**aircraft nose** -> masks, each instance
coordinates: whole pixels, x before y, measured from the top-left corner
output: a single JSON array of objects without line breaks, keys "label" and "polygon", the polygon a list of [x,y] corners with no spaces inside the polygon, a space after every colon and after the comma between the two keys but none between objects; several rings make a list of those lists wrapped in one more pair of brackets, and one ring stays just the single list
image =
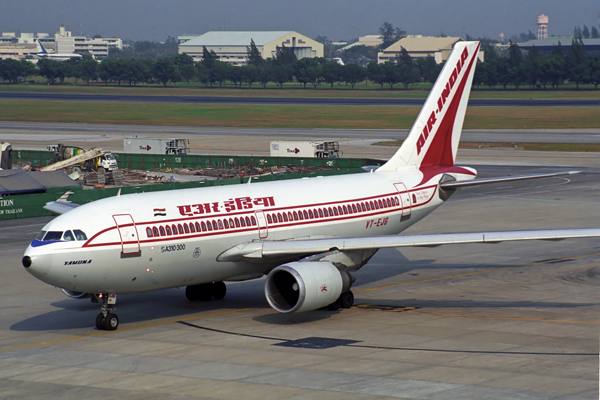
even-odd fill
[{"label": "aircraft nose", "polygon": [[51,257],[44,255],[32,255],[26,253],[22,259],[22,264],[27,271],[32,275],[38,278],[43,280],[47,276],[51,269],[52,265],[51,261]]}]

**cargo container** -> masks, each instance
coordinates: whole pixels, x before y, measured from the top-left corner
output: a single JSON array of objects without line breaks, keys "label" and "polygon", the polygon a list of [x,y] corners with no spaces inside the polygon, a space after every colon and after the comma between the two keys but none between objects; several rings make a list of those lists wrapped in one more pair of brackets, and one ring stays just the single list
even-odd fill
[{"label": "cargo container", "polygon": [[165,154],[169,155],[174,154],[188,154],[189,146],[189,140],[185,139],[169,138],[151,138],[127,137],[124,140],[124,153],[145,154]]},{"label": "cargo container", "polygon": [[330,141],[272,141],[270,144],[270,156],[275,157],[300,157],[307,158],[311,157],[320,158],[339,158],[339,146],[338,142]]}]

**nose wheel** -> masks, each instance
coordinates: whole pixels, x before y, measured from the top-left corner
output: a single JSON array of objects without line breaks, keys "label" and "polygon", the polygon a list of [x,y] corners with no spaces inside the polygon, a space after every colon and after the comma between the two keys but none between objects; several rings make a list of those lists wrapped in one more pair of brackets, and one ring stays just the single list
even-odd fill
[{"label": "nose wheel", "polygon": [[101,304],[101,313],[97,315],[95,322],[96,327],[98,330],[102,330],[113,331],[117,329],[119,324],[119,320],[118,315],[112,312],[115,308],[114,306],[116,302],[116,294],[93,294],[93,299]]}]

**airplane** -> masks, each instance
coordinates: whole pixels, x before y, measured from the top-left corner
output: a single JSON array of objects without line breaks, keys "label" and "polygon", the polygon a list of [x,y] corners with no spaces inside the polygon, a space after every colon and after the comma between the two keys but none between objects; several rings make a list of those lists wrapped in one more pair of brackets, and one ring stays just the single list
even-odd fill
[{"label": "airplane", "polygon": [[79,206],[65,199],[49,203],[44,207],[61,214],[46,225],[25,251],[22,264],[31,275],[62,290],[72,298],[91,297],[102,308],[95,321],[98,330],[116,330],[120,322],[115,311],[117,293],[146,292],[186,286],[185,295],[190,301],[220,299],[226,296],[226,281],[242,281],[266,277],[264,291],[269,305],[278,312],[289,313],[322,309],[350,308],[355,303],[351,287],[355,280],[352,273],[365,265],[380,248],[530,240],[550,240],[600,236],[600,229],[571,229],[398,235],[428,215],[450,198],[458,189],[484,184],[573,174],[577,171],[533,175],[478,179],[476,169],[454,165],[480,44],[476,42],[458,42],[455,46],[406,139],[398,150],[384,165],[369,172],[338,176],[309,178],[225,186],[115,196]]},{"label": "airplane", "polygon": [[36,41],[38,53],[34,54],[39,58],[42,59],[46,58],[47,59],[58,61],[66,61],[72,58],[82,58],[82,54],[70,53],[48,53],[39,40]]}]

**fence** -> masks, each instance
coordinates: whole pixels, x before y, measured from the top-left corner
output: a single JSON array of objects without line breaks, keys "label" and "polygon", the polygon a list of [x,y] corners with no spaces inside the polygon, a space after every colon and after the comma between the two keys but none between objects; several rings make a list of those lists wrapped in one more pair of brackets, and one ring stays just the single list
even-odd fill
[{"label": "fence", "polygon": [[[287,165],[318,167],[345,168],[360,168],[367,165],[378,166],[382,165],[382,160],[343,158],[313,158],[240,156],[218,155],[159,155],[145,154],[113,153],[118,161],[119,168],[124,169],[149,170],[165,170],[177,168],[223,168],[256,167],[266,168],[275,166],[279,167]],[[13,152],[16,157],[15,162],[29,162],[35,166],[46,166],[52,162],[54,155],[50,151],[18,150]]]},{"label": "fence", "polygon": [[[260,176],[252,177],[253,182],[261,182],[308,177],[338,175],[364,172],[360,167],[364,165],[381,165],[381,160],[353,159],[312,159],[268,157],[260,158],[233,156],[174,156],[119,154],[119,168],[152,169],[151,165],[160,169],[177,168],[195,168],[201,165],[214,168],[225,167],[260,165],[264,166],[303,165],[302,161],[309,160],[309,166],[330,166],[327,162],[334,161],[334,169],[330,170],[287,174],[267,174]],[[74,192],[69,197],[69,201],[79,204],[84,204],[107,197],[116,196],[120,189],[122,194],[152,192],[166,190],[183,189],[238,184],[248,182],[249,177],[241,178],[233,178],[207,181],[167,183],[102,189],[84,190],[81,186],[57,188],[50,188],[44,193],[5,196],[0,199],[0,220],[51,215],[55,214],[42,208],[48,202],[55,201],[67,191]],[[17,155],[16,162],[30,161],[34,165],[48,165],[52,159],[52,152],[19,150],[12,153]],[[352,167],[344,167],[340,165],[349,165]],[[250,164],[258,162],[263,164]]]}]

